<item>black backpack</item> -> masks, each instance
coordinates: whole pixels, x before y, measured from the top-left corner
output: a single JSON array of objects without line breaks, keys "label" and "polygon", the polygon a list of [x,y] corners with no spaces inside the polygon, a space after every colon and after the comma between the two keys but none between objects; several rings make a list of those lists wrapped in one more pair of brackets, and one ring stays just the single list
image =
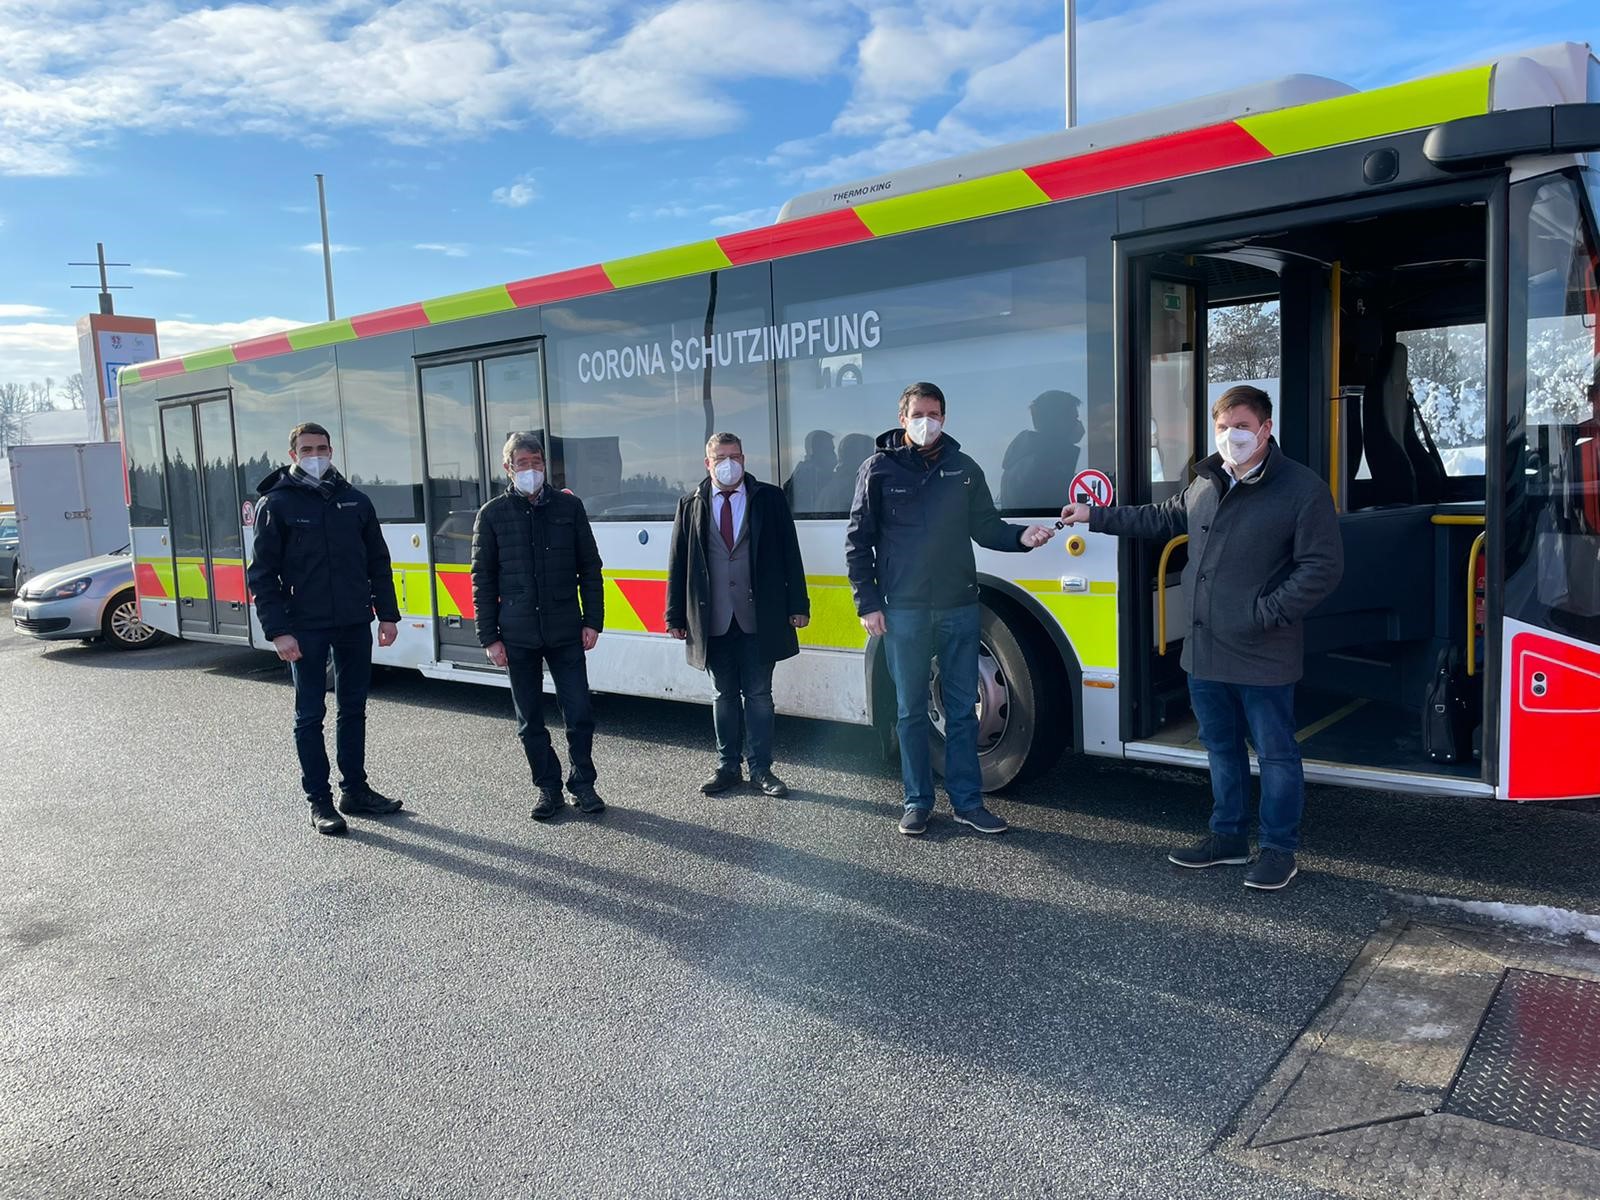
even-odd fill
[{"label": "black backpack", "polygon": [[1472,737],[1477,723],[1477,706],[1472,699],[1474,692],[1461,669],[1460,652],[1454,646],[1440,651],[1435,671],[1425,692],[1422,719],[1422,738],[1424,754],[1433,763],[1456,763],[1470,760],[1473,753]]}]

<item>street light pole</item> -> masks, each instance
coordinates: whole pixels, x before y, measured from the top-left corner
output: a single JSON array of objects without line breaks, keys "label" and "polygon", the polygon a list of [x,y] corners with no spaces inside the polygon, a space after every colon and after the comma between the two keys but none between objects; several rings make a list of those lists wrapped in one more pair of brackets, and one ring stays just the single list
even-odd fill
[{"label": "street light pole", "polygon": [[335,318],[335,311],[331,257],[331,247],[329,236],[327,211],[325,197],[324,177],[320,172],[315,175],[317,183],[322,239],[328,320],[332,322]]},{"label": "street light pole", "polygon": [[1076,0],[1064,0],[1065,8],[1065,95],[1066,127],[1070,129],[1076,125],[1076,51],[1075,20]]}]

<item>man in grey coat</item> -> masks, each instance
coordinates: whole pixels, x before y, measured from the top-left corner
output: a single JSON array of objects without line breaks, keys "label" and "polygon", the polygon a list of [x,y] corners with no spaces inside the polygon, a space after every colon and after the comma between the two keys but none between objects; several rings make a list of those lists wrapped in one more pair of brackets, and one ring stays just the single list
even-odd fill
[{"label": "man in grey coat", "polygon": [[1196,465],[1195,478],[1184,492],[1161,504],[1104,508],[1070,503],[1060,514],[1067,525],[1087,522],[1091,531],[1166,541],[1185,533],[1190,537],[1183,583],[1192,617],[1181,657],[1201,738],[1208,752],[1214,802],[1209,835],[1194,846],[1168,855],[1176,865],[1197,868],[1250,862],[1246,821],[1250,780],[1246,733],[1256,748],[1261,774],[1259,857],[1245,876],[1245,886],[1267,890],[1281,889],[1294,877],[1305,780],[1294,721],[1294,685],[1303,675],[1303,620],[1337,585],[1343,573],[1342,538],[1328,486],[1315,472],[1285,456],[1272,438],[1272,401],[1261,389],[1241,385],[1225,391],[1212,408],[1217,453]]}]

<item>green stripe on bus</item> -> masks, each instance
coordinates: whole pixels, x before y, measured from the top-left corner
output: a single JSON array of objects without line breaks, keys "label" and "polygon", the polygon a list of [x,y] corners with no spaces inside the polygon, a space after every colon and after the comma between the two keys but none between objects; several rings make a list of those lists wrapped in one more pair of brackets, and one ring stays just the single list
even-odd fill
[{"label": "green stripe on bus", "polygon": [[857,206],[856,211],[871,232],[879,237],[1027,207],[1048,202],[1048,196],[1023,170],[1012,170],[993,176],[970,180],[908,195],[870,202]]},{"label": "green stripe on bus", "polygon": [[182,361],[186,373],[192,373],[211,367],[232,365],[237,361],[231,345],[185,356]]},{"label": "green stripe on bus", "polygon": [[1236,122],[1275,156],[1289,154],[1423,127],[1488,111],[1491,67],[1484,66],[1277,111],[1237,118]]},{"label": "green stripe on bus", "polygon": [[621,288],[729,268],[732,264],[716,240],[707,240],[663,250],[601,263],[602,268],[615,287]]},{"label": "green stripe on bus", "polygon": [[355,339],[357,335],[350,320],[344,319],[310,326],[288,332],[287,337],[293,350],[298,350],[320,347]]},{"label": "green stripe on bus", "polygon": [[120,385],[140,383],[140,376],[137,368],[124,368],[119,375]]},{"label": "green stripe on bus", "polygon": [[504,311],[516,307],[505,284],[501,284],[421,302],[423,310],[432,324],[436,324]]}]

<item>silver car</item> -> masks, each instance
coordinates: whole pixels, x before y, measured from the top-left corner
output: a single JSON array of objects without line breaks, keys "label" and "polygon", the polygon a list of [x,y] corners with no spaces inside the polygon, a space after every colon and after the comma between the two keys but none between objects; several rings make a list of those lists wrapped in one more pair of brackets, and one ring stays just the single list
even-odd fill
[{"label": "silver car", "polygon": [[160,633],[139,620],[135,595],[133,562],[127,546],[117,552],[63,566],[28,578],[10,606],[15,632],[40,639],[101,639],[117,649],[134,649],[155,643]]}]

